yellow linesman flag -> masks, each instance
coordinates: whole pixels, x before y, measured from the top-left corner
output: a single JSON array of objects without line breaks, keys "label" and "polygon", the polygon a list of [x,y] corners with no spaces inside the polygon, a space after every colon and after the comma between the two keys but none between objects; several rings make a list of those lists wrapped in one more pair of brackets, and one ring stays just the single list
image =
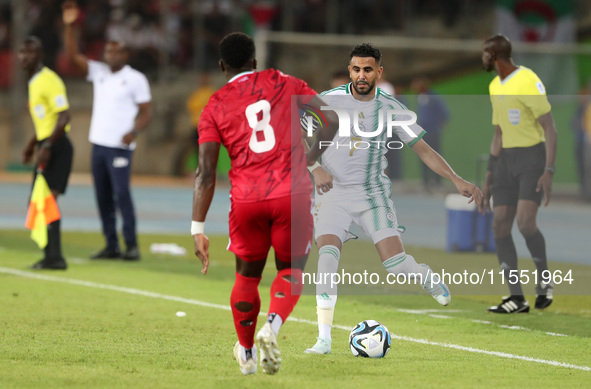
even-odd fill
[{"label": "yellow linesman flag", "polygon": [[34,184],[27,216],[25,226],[31,230],[31,239],[37,243],[40,248],[45,248],[48,242],[47,225],[55,221],[60,219],[60,212],[54,197],[43,175],[37,174]]}]

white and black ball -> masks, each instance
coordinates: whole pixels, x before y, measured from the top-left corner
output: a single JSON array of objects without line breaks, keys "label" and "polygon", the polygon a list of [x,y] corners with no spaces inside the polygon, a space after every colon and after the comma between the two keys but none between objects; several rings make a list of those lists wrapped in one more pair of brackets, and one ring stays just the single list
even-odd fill
[{"label": "white and black ball", "polygon": [[354,356],[359,356],[369,358],[381,358],[387,355],[391,346],[391,337],[389,331],[385,326],[374,320],[365,320],[356,325],[350,333],[349,341],[350,349]]}]

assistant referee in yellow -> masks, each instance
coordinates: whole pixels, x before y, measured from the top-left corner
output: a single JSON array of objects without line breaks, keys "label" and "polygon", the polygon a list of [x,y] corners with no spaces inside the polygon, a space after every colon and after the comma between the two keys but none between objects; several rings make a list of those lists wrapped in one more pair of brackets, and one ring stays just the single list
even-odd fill
[{"label": "assistant referee in yellow", "polygon": [[548,273],[545,240],[536,223],[537,212],[543,198],[546,207],[550,200],[557,144],[556,129],[543,83],[533,71],[525,67],[515,65],[511,57],[512,49],[510,41],[501,34],[484,41],[481,59],[484,69],[489,72],[494,70],[497,74],[489,88],[493,114],[492,123],[496,129],[491,143],[489,164],[483,194],[484,207],[490,211],[490,198],[492,194],[494,208],[493,227],[498,260],[507,280],[512,281],[518,279],[516,283],[509,282],[510,296],[503,299],[499,305],[490,307],[488,312],[505,314],[529,312],[530,307],[524,296],[518,277],[517,253],[511,234],[513,222],[517,218],[517,225],[533,258],[538,272],[535,309],[544,309],[553,302],[553,284],[542,281]]},{"label": "assistant referee in yellow", "polygon": [[[29,37],[20,46],[18,52],[18,61],[28,76],[29,108],[35,126],[35,134],[27,144],[23,152],[23,163],[31,162],[37,146],[37,156],[35,174],[41,173],[45,178],[52,193],[56,200],[60,194],[65,193],[71,169],[73,156],[73,147],[67,135],[70,129],[70,121],[69,104],[64,83],[56,73],[43,65],[42,45],[40,40],[35,37]],[[44,250],[44,257],[32,266],[33,269],[53,269],[64,270],[68,267],[62,253],[60,228],[61,220],[57,220],[48,225],[48,243]]]}]

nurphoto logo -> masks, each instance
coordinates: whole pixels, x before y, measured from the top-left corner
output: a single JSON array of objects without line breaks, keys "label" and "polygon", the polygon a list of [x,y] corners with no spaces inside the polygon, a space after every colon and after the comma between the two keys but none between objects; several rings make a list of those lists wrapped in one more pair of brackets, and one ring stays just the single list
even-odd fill
[{"label": "nurphoto logo", "polygon": [[[363,125],[359,123],[360,111],[352,109],[348,109],[331,106],[322,106],[319,111],[308,105],[303,117],[301,123],[306,132],[308,137],[313,137],[313,133],[319,128],[327,126],[327,122],[326,118],[321,111],[332,111],[336,113],[339,119],[338,136],[344,138],[349,138],[354,142],[350,142],[349,146],[358,149],[367,149],[373,146],[377,148],[398,149],[402,149],[405,143],[398,141],[379,141],[365,140],[362,138],[372,138],[379,137],[383,132],[385,127],[386,134],[388,138],[392,137],[395,127],[401,128],[413,139],[418,136],[408,127],[416,123],[417,117],[415,112],[408,110],[379,109],[377,117],[378,121],[377,125],[373,131],[366,131]],[[320,148],[334,146],[338,148],[348,146],[339,142],[327,141],[322,141],[318,143]]]}]

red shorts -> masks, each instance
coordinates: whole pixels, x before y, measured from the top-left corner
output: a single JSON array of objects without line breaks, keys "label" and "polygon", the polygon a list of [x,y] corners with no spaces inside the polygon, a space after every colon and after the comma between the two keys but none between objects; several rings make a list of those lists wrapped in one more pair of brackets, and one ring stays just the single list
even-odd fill
[{"label": "red shorts", "polygon": [[278,260],[289,262],[293,259],[297,259],[309,253],[312,246],[313,222],[311,211],[311,194],[294,194],[294,195],[251,203],[232,202],[229,217],[230,242],[228,249],[242,259],[248,262],[260,260],[267,257],[270,247],[274,248]]}]

